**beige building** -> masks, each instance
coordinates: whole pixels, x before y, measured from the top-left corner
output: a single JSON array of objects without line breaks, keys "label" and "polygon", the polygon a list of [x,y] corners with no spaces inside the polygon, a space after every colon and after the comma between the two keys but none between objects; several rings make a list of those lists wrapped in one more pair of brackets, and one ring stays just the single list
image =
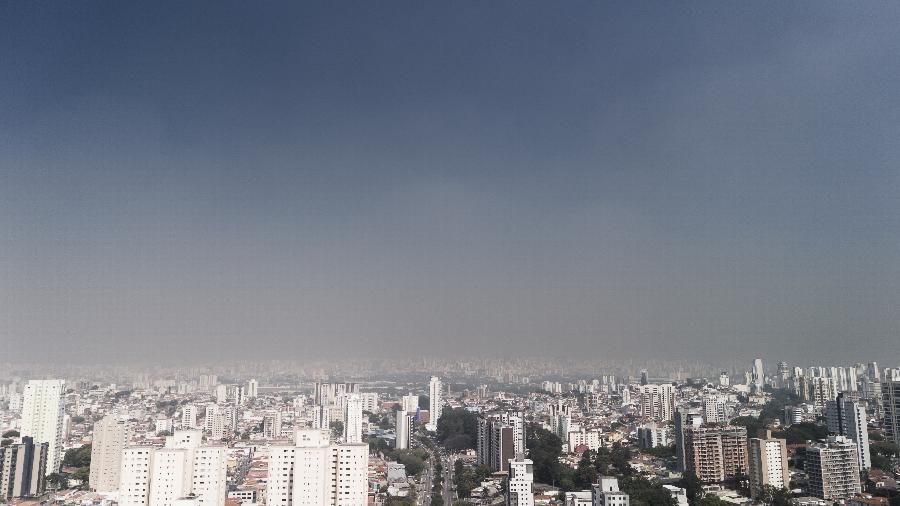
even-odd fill
[{"label": "beige building", "polygon": [[746,475],[748,469],[746,428],[738,426],[703,426],[695,428],[689,427],[684,430],[684,449],[686,464],[686,469],[694,471],[698,479],[703,483],[716,483]]},{"label": "beige building", "polygon": [[751,497],[756,500],[767,485],[777,489],[788,488],[790,482],[786,441],[782,439],[772,438],[770,431],[766,431],[765,437],[753,438],[749,439],[748,453],[749,475],[751,491]]},{"label": "beige building", "polygon": [[91,452],[91,460],[89,482],[92,489],[101,492],[111,492],[118,489],[120,477],[122,455],[124,450],[131,438],[132,431],[129,423],[120,419],[115,415],[108,415],[94,424]]}]

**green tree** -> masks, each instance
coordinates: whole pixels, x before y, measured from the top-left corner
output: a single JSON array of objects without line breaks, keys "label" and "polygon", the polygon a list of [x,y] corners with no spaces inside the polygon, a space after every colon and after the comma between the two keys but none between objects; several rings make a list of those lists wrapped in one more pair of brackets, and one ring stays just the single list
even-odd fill
[{"label": "green tree", "polygon": [[336,437],[343,435],[344,425],[342,421],[331,421],[329,426],[330,426],[332,434]]},{"label": "green tree", "polygon": [[91,445],[87,444],[77,448],[66,451],[63,460],[63,467],[73,467],[78,468],[90,466],[91,458]]},{"label": "green tree", "polygon": [[576,489],[590,489],[592,484],[596,483],[598,477],[598,473],[592,461],[590,451],[585,451],[580,460],[577,468],[573,475],[573,484]]},{"label": "green tree", "polygon": [[456,408],[443,411],[437,422],[437,439],[449,449],[457,451],[474,448],[477,440],[478,422],[475,414],[463,408]]},{"label": "green tree", "polygon": [[620,488],[630,496],[630,504],[633,506],[677,506],[677,503],[668,491],[658,481],[651,481],[637,474],[622,477],[619,481]]},{"label": "green tree", "polygon": [[2,433],[2,438],[12,438],[19,437],[20,435],[19,431],[15,430],[7,430]]}]

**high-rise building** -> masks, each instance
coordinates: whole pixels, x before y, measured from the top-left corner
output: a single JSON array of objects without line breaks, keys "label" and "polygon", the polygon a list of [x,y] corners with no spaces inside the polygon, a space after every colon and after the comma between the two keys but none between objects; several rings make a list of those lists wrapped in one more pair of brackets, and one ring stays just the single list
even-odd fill
[{"label": "high-rise building", "polygon": [[207,403],[204,422],[204,430],[209,434],[211,439],[216,440],[221,440],[224,436],[224,431],[226,424],[226,420],[225,411],[222,407],[215,403]]},{"label": "high-rise building", "polygon": [[650,384],[639,386],[641,416],[651,418],[660,421],[665,421],[672,420],[675,408],[675,387],[671,384]]},{"label": "high-rise building", "polygon": [[194,429],[198,428],[197,418],[198,420],[198,410],[196,406],[192,404],[187,404],[182,407],[181,428],[185,430]]},{"label": "high-rise building", "polygon": [[871,462],[867,424],[866,407],[858,401],[851,398],[846,394],[841,392],[834,401],[828,401],[826,408],[826,416],[828,429],[831,434],[845,436],[854,442],[857,446],[857,453],[859,460],[859,470],[865,471],[871,468]]},{"label": "high-rise building", "polygon": [[120,477],[122,455],[131,438],[132,430],[130,423],[111,413],[94,424],[91,446],[91,455],[89,481],[91,489],[100,492],[111,492],[118,489]]},{"label": "high-rise building", "polygon": [[762,390],[762,389],[765,384],[765,375],[763,362],[761,358],[756,358],[753,362],[752,376],[753,384],[758,390]]},{"label": "high-rise building", "polygon": [[895,445],[900,445],[900,380],[891,378],[885,378],[881,384],[881,394],[884,425],[886,435]]},{"label": "high-rise building", "polygon": [[516,458],[508,460],[507,467],[509,471],[509,475],[507,485],[508,490],[506,506],[533,506],[534,502],[533,481],[534,483],[533,470],[533,462],[520,454]]},{"label": "high-rise building", "polygon": [[415,415],[403,410],[399,410],[396,415],[396,425],[395,432],[396,436],[395,441],[395,449],[409,449],[411,435],[413,431],[414,417]]},{"label": "high-rise building", "polygon": [[730,377],[727,371],[722,371],[719,376],[719,385],[722,387],[726,387],[730,386]]},{"label": "high-rise building", "polygon": [[254,378],[249,380],[246,392],[246,397],[252,399],[258,397],[258,381]]},{"label": "high-rise building", "polygon": [[639,448],[644,449],[648,449],[656,447],[669,445],[667,430],[665,427],[661,427],[654,423],[650,423],[638,428],[637,432]]},{"label": "high-rise building", "polygon": [[31,380],[25,385],[23,395],[23,407],[21,421],[22,435],[31,437],[36,444],[43,443],[48,443],[48,452],[46,470],[47,474],[51,474],[59,470],[62,459],[62,446],[65,382],[61,380]]},{"label": "high-rise building", "polygon": [[155,448],[147,446],[141,447],[127,447],[122,452],[118,501],[119,506],[147,506],[149,499],[150,482],[153,456]]},{"label": "high-rise building", "polygon": [[809,494],[830,501],[846,500],[861,492],[860,474],[856,444],[844,436],[830,436],[827,441],[811,445],[807,447],[805,468],[809,478]]},{"label": "high-rise building", "polygon": [[728,420],[726,408],[727,408],[726,402],[724,398],[718,395],[709,395],[703,398],[704,417],[704,421],[708,423],[726,423]]},{"label": "high-rise building", "polygon": [[752,499],[757,500],[766,487],[772,487],[778,489],[788,488],[790,484],[786,441],[782,439],[772,438],[770,431],[766,431],[765,437],[750,438],[748,452],[749,476]]},{"label": "high-rise building", "polygon": [[263,437],[271,439],[276,439],[281,437],[283,422],[282,412],[279,410],[267,410],[263,416]]},{"label": "high-rise building", "polygon": [[194,430],[184,430],[166,438],[166,444],[164,448],[146,447],[128,447],[123,450],[119,489],[119,506],[172,506],[181,498],[192,495],[197,506],[216,506],[224,504],[227,491],[226,473],[227,465],[226,447],[217,446],[201,446],[202,432]]},{"label": "high-rise building", "polygon": [[479,465],[486,465],[495,471],[500,472],[508,471],[509,460],[516,456],[516,432],[514,426],[502,420],[500,415],[495,415],[478,418],[477,457]]},{"label": "high-rise building", "polygon": [[296,431],[294,445],[273,446],[269,464],[269,477],[267,485],[267,505],[272,506],[358,506],[367,504],[368,447],[365,443],[337,444],[330,442],[328,431],[319,429],[301,429]]},{"label": "high-rise building", "polygon": [[358,394],[345,395],[344,403],[343,434],[344,442],[349,443],[358,443],[362,442],[362,428],[363,418],[362,400]]},{"label": "high-rise building", "polygon": [[228,396],[228,386],[223,384],[221,385],[217,385],[215,388],[216,403],[223,404],[227,402]]},{"label": "high-rise building", "polygon": [[14,498],[20,498],[37,496],[44,492],[46,483],[45,478],[47,471],[49,444],[45,442],[35,443],[32,437],[25,436],[20,438],[20,442],[11,444],[6,447],[0,447],[0,499],[7,500]]},{"label": "high-rise building", "polygon": [[741,426],[702,426],[698,428],[688,428],[684,430],[685,468],[693,471],[701,483],[716,483],[746,475],[748,467],[747,450],[747,437],[746,428]]},{"label": "high-rise building", "polygon": [[430,398],[429,407],[429,421],[425,428],[434,433],[437,429],[437,424],[441,414],[443,404],[442,400],[443,388],[440,378],[434,376],[430,378],[429,387],[429,394]]},{"label": "high-rise building", "polygon": [[689,429],[699,428],[702,423],[702,416],[698,413],[690,411],[685,408],[680,408],[675,412],[674,436],[676,447],[676,469],[684,472],[687,468],[686,450],[684,438],[685,431]]},{"label": "high-rise building", "polygon": [[411,414],[415,414],[419,408],[419,395],[410,394],[402,397],[401,400],[401,410],[406,411]]}]

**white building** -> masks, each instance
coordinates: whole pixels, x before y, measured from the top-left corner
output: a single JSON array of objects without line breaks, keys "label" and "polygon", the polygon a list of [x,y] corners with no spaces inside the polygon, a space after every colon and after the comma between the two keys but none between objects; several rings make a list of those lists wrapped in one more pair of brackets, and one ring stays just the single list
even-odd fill
[{"label": "white building", "polygon": [[754,386],[761,391],[765,383],[765,375],[763,362],[761,358],[756,358],[753,362],[752,378]]},{"label": "white building", "polygon": [[119,489],[119,506],[172,506],[181,498],[193,494],[197,505],[214,506],[224,504],[227,491],[226,475],[227,463],[226,447],[216,446],[200,446],[202,435],[200,431],[176,431],[175,436],[168,437],[164,448],[144,447],[131,447],[123,450]]},{"label": "white building", "polygon": [[198,427],[197,423],[198,415],[198,411],[196,406],[192,404],[187,404],[182,407],[181,428],[186,430],[189,429],[195,429]]},{"label": "white building", "polygon": [[209,434],[211,439],[216,440],[220,440],[224,437],[225,421],[225,416],[224,411],[218,404],[212,403],[207,404],[204,423],[204,430]]},{"label": "white building", "polygon": [[728,419],[726,411],[726,401],[722,396],[714,395],[710,395],[703,398],[704,420],[708,423],[724,423],[728,422]]},{"label": "white building", "polygon": [[112,414],[106,416],[94,424],[91,446],[91,456],[89,480],[91,489],[100,492],[111,492],[117,490],[119,486],[121,466],[123,451],[131,439],[132,431],[129,423]]},{"label": "white building", "polygon": [[362,410],[362,401],[358,394],[349,394],[344,401],[344,417],[343,421],[344,429],[343,437],[345,443],[358,443],[362,442]]},{"label": "white building", "polygon": [[753,499],[758,499],[762,491],[768,486],[780,489],[789,487],[789,473],[786,443],[784,439],[770,438],[772,433],[768,432],[765,438],[750,438],[748,448],[748,464],[751,493]]},{"label": "white building", "polygon": [[441,415],[442,407],[442,383],[439,377],[432,376],[429,385],[429,394],[430,398],[429,411],[429,423],[425,426],[428,431],[435,432],[437,429],[437,423]]},{"label": "white building", "polygon": [[62,444],[65,384],[64,380],[31,380],[24,386],[21,424],[22,430],[20,435],[32,437],[35,444],[48,443],[47,474],[51,474],[59,470],[62,459]]},{"label": "white building", "polygon": [[514,459],[509,459],[509,470],[508,489],[506,506],[534,506],[533,477],[533,462],[520,454]]},{"label": "white building", "polygon": [[592,488],[593,498],[593,506],[629,506],[630,502],[630,498],[628,494],[620,491],[617,478],[604,476],[599,478],[598,483]]},{"label": "white building", "polygon": [[255,379],[249,379],[246,393],[246,397],[251,399],[258,397],[258,381]]},{"label": "white building", "polygon": [[409,449],[410,439],[413,429],[414,417],[415,415],[403,410],[397,411],[395,434],[396,432],[395,445],[395,449]]},{"label": "white building", "polygon": [[363,443],[347,444],[330,443],[328,431],[319,429],[301,429],[296,431],[294,446],[273,446],[269,464],[269,477],[267,485],[267,506],[365,506],[367,502],[368,470],[368,445]]},{"label": "white building", "polygon": [[419,395],[410,394],[402,397],[401,400],[401,409],[410,413],[415,414],[419,407]]}]

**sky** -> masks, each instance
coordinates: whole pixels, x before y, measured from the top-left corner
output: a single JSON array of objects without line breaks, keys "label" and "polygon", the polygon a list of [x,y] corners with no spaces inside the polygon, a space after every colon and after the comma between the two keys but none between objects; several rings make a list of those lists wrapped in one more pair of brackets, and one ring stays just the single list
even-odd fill
[{"label": "sky", "polygon": [[280,358],[520,356],[732,359],[757,356],[801,362],[900,362],[900,35],[897,2],[715,2],[418,2],[9,2],[0,6],[0,355],[25,361],[203,361]]}]

